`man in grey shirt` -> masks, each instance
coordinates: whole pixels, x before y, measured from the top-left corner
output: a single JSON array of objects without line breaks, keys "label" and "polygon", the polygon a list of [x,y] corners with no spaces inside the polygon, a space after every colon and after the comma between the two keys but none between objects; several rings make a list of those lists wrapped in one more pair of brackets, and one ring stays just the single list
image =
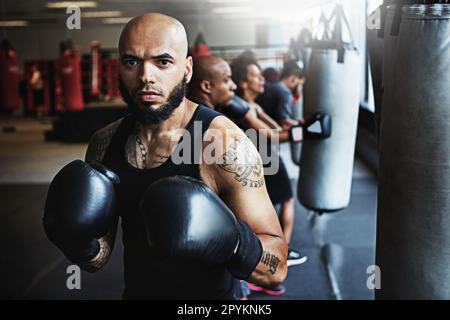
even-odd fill
[{"label": "man in grey shirt", "polygon": [[285,64],[281,72],[279,81],[275,82],[266,82],[264,93],[259,96],[256,100],[257,103],[262,106],[265,112],[283,127],[290,127],[294,125],[298,125],[298,120],[293,119],[292,110],[292,105],[294,98],[293,94],[299,86],[303,84],[305,79],[303,69],[298,65],[296,61],[287,61]]}]

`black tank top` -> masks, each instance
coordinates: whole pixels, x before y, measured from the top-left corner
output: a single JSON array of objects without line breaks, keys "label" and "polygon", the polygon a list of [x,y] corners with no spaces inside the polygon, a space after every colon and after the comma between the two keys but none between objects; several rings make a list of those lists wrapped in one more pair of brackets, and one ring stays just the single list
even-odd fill
[{"label": "black tank top", "polygon": [[[172,158],[175,153],[164,163],[158,167],[144,170],[133,167],[126,159],[125,150],[126,142],[134,127],[135,121],[133,116],[129,115],[123,119],[111,141],[103,162],[109,168],[120,176],[120,184],[116,187],[118,201],[117,205],[122,221],[124,252],[124,276],[125,284],[124,299],[240,299],[239,282],[231,276],[224,266],[207,266],[198,263],[185,261],[175,261],[159,255],[156,250],[148,246],[143,225],[138,213],[138,207],[142,196],[149,185],[161,178],[178,175],[189,176],[200,180],[200,175],[198,161],[192,161],[200,158],[202,138],[213,119],[220,114],[204,106],[199,105],[196,109],[192,118],[185,129],[190,133],[192,151],[196,145],[198,149],[191,153],[191,163],[175,164]],[[194,123],[197,127],[200,121],[202,126],[201,137],[194,135]],[[177,147],[181,146],[182,138]]]}]

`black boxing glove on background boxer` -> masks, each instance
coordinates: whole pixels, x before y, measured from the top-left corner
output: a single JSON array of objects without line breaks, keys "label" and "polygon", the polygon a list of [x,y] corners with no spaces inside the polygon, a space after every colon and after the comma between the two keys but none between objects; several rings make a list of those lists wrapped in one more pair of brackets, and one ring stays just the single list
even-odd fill
[{"label": "black boxing glove on background boxer", "polygon": [[90,165],[80,160],[75,160],[61,169],[51,182],[47,195],[43,216],[43,225],[47,236],[64,254],[70,260],[75,263],[83,263],[91,260],[100,252],[99,238],[106,234],[112,222],[116,220],[115,209],[115,195],[114,184],[119,182],[119,177],[102,165]]},{"label": "black boxing glove on background boxer", "polygon": [[245,222],[237,220],[234,215],[221,199],[206,184],[189,177],[177,176],[159,180],[151,185],[146,191],[140,205],[140,212],[143,218],[149,245],[167,256],[172,258],[199,261],[213,265],[223,264],[237,279],[248,279],[261,259],[262,253],[262,243]]},{"label": "black boxing glove on background boxer", "polygon": [[297,126],[291,127],[289,131],[290,141],[293,142],[300,142],[306,139],[325,139],[331,136],[332,125],[331,116],[325,113],[317,113],[305,122]]}]

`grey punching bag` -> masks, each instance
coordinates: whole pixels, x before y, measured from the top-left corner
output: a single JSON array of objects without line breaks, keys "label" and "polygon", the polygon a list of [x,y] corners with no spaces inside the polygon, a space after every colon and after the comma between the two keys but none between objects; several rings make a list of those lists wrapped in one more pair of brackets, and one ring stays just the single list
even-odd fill
[{"label": "grey punching bag", "polygon": [[385,29],[383,80],[384,91],[381,117],[380,158],[377,228],[376,262],[380,269],[381,290],[376,290],[376,299],[450,299],[450,4],[403,5],[403,11],[396,10],[397,6],[388,7]]},{"label": "grey punching bag", "polygon": [[318,112],[328,113],[332,119],[332,130],[331,137],[323,140],[305,140],[303,144],[300,167],[300,175],[298,183],[298,197],[303,206],[317,212],[334,212],[349,206],[356,136],[360,96],[361,60],[355,47],[351,44],[342,42],[342,26],[344,21],[348,26],[342,7],[338,5],[333,13],[336,17],[336,24],[334,32],[334,41],[318,41],[313,47],[310,63],[306,75],[306,82],[304,90],[304,118],[308,119]]}]

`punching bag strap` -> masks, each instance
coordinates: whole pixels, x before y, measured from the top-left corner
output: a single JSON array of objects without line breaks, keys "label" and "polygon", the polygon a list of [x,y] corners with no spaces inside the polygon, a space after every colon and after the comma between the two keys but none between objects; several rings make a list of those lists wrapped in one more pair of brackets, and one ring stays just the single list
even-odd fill
[{"label": "punching bag strap", "polygon": [[344,59],[345,51],[344,45],[342,37],[342,23],[341,19],[338,18],[338,15],[336,15],[336,23],[334,32],[334,36],[336,40],[338,53],[338,63],[344,63]]},{"label": "punching bag strap", "polygon": [[[315,38],[320,41],[328,41],[332,39],[332,33],[330,30],[329,21],[326,17],[323,11],[322,10],[318,25],[318,33],[317,33]],[[323,25],[323,33],[321,37],[320,35],[320,26]]]},{"label": "punching bag strap", "polygon": [[336,20],[333,36],[335,40],[337,45],[338,55],[338,63],[344,63],[344,58],[345,54],[346,46],[343,40],[343,30],[342,26],[344,22],[348,30],[350,38],[350,43],[352,48],[354,48],[354,42],[352,32],[348,21],[345,15],[342,5],[338,4],[335,9],[330,19],[331,20],[334,16]]}]

